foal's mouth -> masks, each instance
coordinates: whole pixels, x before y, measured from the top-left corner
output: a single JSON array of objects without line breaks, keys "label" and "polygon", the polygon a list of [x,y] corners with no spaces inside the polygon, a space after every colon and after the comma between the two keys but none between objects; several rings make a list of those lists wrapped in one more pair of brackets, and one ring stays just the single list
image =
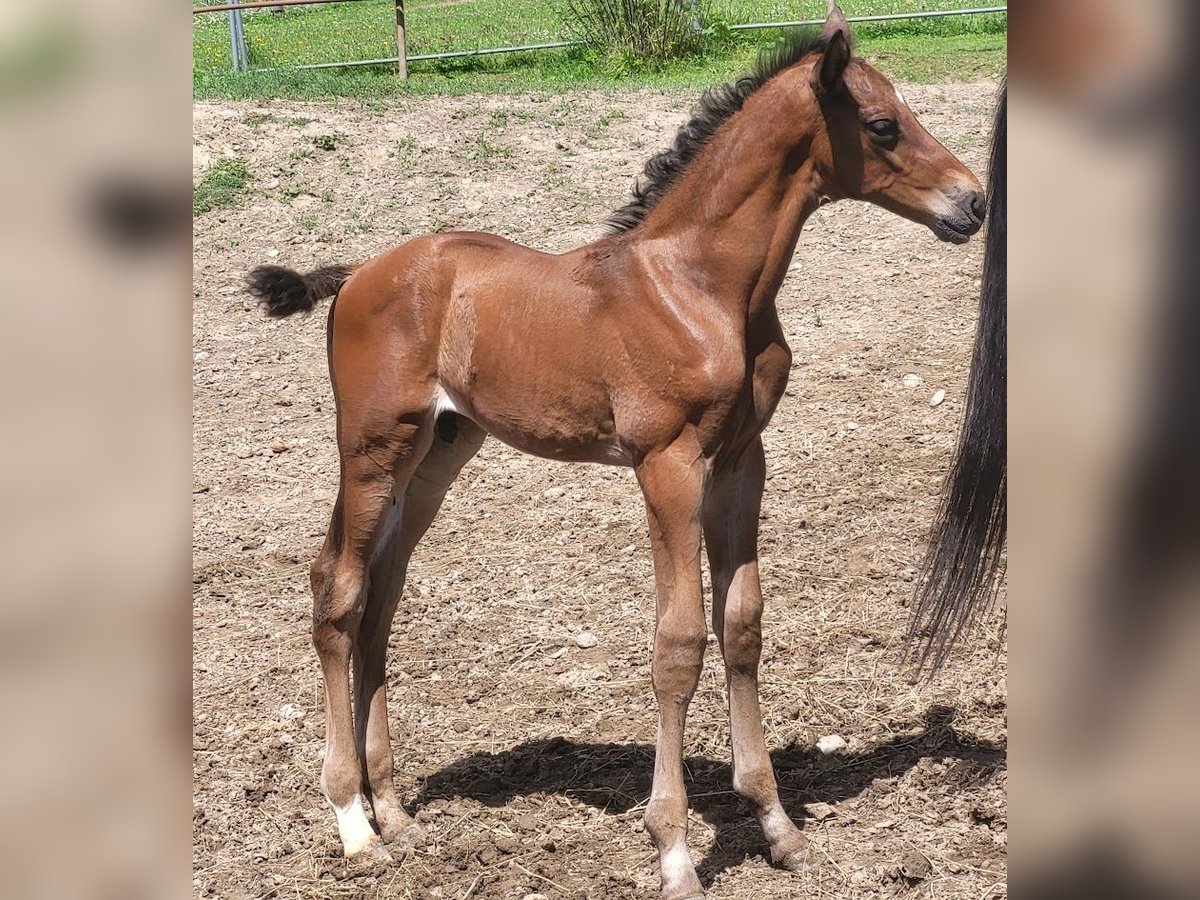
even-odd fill
[{"label": "foal's mouth", "polygon": [[959,189],[953,196],[950,202],[942,207],[935,219],[932,229],[937,237],[943,241],[958,244],[963,244],[982,227],[986,210],[986,203],[983,193],[976,191]]},{"label": "foal's mouth", "polygon": [[982,225],[982,221],[974,218],[955,218],[941,217],[934,222],[932,229],[937,237],[943,241],[955,244],[966,244],[971,236],[978,232]]}]

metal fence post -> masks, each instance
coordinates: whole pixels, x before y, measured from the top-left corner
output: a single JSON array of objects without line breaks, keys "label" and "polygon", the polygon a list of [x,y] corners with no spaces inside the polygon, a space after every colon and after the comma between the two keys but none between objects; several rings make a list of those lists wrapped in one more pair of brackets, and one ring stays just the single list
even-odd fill
[{"label": "metal fence post", "polygon": [[[234,71],[242,71],[248,68],[248,55],[245,43],[242,15],[240,10],[229,10],[231,53]],[[236,4],[237,0],[233,0]]]},{"label": "metal fence post", "polygon": [[407,79],[408,74],[404,11],[404,0],[395,0],[396,36],[398,72],[400,79]]}]

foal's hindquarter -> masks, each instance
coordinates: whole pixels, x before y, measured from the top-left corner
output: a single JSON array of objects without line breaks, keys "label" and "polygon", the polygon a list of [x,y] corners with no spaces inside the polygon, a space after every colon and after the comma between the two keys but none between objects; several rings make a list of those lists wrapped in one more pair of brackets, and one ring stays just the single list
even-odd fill
[{"label": "foal's hindquarter", "polygon": [[[733,750],[733,787],[754,807],[776,865],[801,867],[808,843],[781,806],[765,742],[758,695],[762,608],[756,532],[766,470],[760,435],[785,388],[791,360],[774,302],[805,218],[826,198],[853,195],[819,168],[816,149],[825,120],[809,85],[814,67],[804,63],[761,86],[709,141],[637,227],[560,256],[539,253],[494,236],[462,232],[418,238],[362,265],[341,289],[330,316],[330,370],[337,402],[341,485],[326,543],[313,568],[314,640],[325,676],[327,743],[321,786],[336,812],[346,854],[388,855],[382,844],[421,842],[421,831],[397,801],[388,731],[384,665],[388,635],[410,556],[436,514],[448,488],[489,432],[519,450],[554,459],[631,465],[644,495],[658,594],[652,675],[659,711],[653,786],[644,821],[659,850],[664,900],[704,895],[686,846],[688,811],[682,764],[685,717],[700,675],[707,634],[701,583],[700,548],[707,549],[713,584],[712,626],[724,657]],[[934,141],[943,156],[931,156],[927,168],[968,183],[974,177]],[[863,68],[856,76],[901,106],[885,80]],[[362,810],[364,791],[373,808],[378,837]]]}]

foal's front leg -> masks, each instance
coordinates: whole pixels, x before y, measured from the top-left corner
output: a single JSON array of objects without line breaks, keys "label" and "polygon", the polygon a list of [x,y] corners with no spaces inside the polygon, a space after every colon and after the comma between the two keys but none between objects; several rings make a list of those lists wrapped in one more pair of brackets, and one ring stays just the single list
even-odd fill
[{"label": "foal's front leg", "polygon": [[703,608],[700,565],[701,526],[700,517],[708,466],[697,446],[685,437],[663,452],[649,457],[636,470],[647,508],[657,587],[657,614],[652,670],[653,685],[660,709],[652,790],[644,822],[659,851],[663,900],[704,897],[686,845],[688,806],[683,780],[682,749],[687,708],[700,678],[707,633]]},{"label": "foal's front leg", "polygon": [[761,618],[763,607],[757,559],[758,522],[765,476],[765,463],[761,441],[754,442],[732,468],[714,473],[704,508],[704,532],[713,583],[713,626],[724,656],[729,704],[735,792],[752,804],[770,847],[772,862],[794,871],[804,866],[808,842],[781,806],[765,738],[758,696],[758,669],[761,653]]}]

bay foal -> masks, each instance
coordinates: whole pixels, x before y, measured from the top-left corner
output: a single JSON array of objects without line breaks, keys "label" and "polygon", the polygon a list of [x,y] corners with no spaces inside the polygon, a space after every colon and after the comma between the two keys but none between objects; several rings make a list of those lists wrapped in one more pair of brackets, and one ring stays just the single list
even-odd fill
[{"label": "bay foal", "polygon": [[[708,93],[672,148],[651,160],[633,201],[612,217],[613,234],[560,256],[542,253],[484,233],[447,233],[416,238],[355,267],[322,269],[303,276],[274,266],[251,272],[250,289],[274,317],[312,309],[319,299],[337,294],[329,319],[329,362],[336,401],[341,480],[327,539],[312,569],[313,638],[325,679],[327,748],[320,782],[335,811],[346,856],[386,857],[385,843],[410,844],[424,837],[397,800],[387,718],[385,660],[388,635],[411,555],[460,470],[490,434],[520,450],[552,459],[632,466],[645,499],[656,576],[657,617],[652,670],[659,715],[653,785],[644,820],[660,854],[663,898],[680,900],[704,894],[686,847],[687,811],[682,756],[686,711],[699,679],[706,640],[700,554],[705,545],[713,581],[712,625],[724,656],[731,722],[734,788],[757,812],[774,864],[796,870],[806,858],[806,840],[781,806],[765,741],[758,696],[762,601],[757,560],[757,529],[765,466],[760,436],[784,390],[792,359],[774,303],[805,219],[821,204],[842,198],[867,200],[929,227],[940,239],[961,243],[978,229],[984,205],[977,179],[921,126],[890,81],[852,53],[848,26],[836,6],[820,34],[803,34],[761,62],[758,73]],[[374,813],[377,834],[363,811],[364,791]]]}]

